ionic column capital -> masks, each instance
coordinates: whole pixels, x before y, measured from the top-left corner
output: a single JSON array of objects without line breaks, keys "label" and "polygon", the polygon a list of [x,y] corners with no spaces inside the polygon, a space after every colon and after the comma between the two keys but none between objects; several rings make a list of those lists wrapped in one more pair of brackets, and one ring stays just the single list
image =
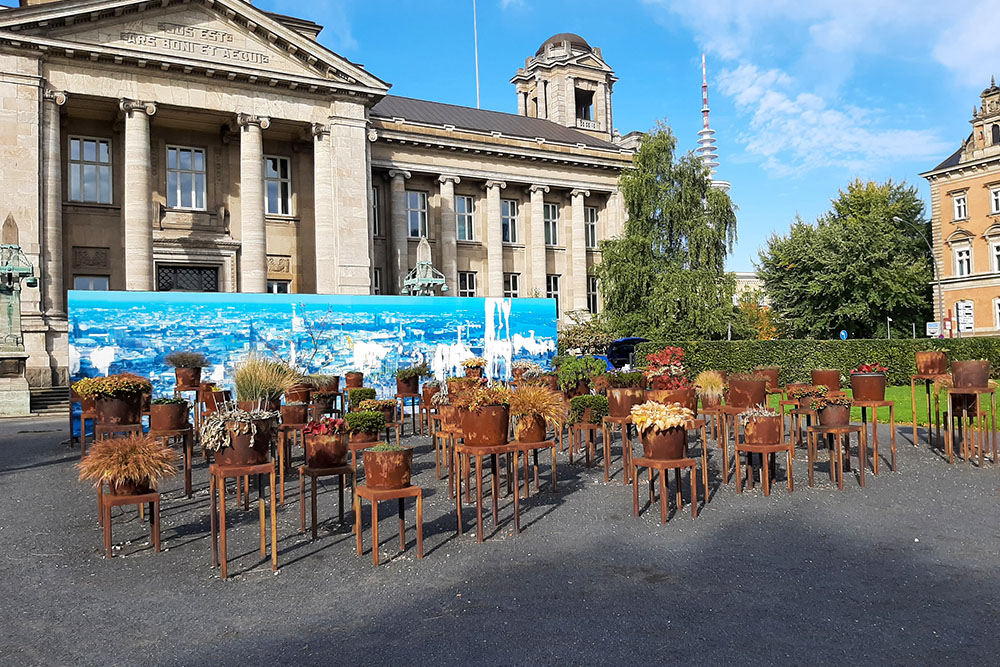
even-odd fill
[{"label": "ionic column capital", "polygon": [[534,194],[537,192],[545,193],[547,194],[550,190],[549,186],[537,184],[534,184],[529,187],[529,193]]},{"label": "ionic column capital", "polygon": [[328,137],[331,131],[329,125],[318,123],[312,123],[310,127],[310,132],[313,138],[320,140],[324,137]]},{"label": "ionic column capital", "polygon": [[411,173],[408,171],[400,169],[390,169],[388,172],[388,176],[390,180],[399,177],[404,180],[411,178]]},{"label": "ionic column capital", "polygon": [[506,182],[498,180],[487,180],[485,183],[485,189],[489,190],[497,187],[501,189],[501,190],[506,188]]},{"label": "ionic column capital", "polygon": [[451,175],[443,174],[438,177],[438,181],[443,184],[450,182],[454,184],[459,184],[461,181],[460,177],[456,175]]},{"label": "ionic column capital", "polygon": [[43,99],[47,102],[53,103],[57,106],[63,106],[66,102],[68,98],[68,92],[49,89],[45,89],[43,92]]},{"label": "ionic column capital", "polygon": [[236,118],[236,124],[240,127],[257,126],[263,130],[268,128],[270,124],[270,121],[268,117],[242,113],[237,113]]},{"label": "ionic column capital", "polygon": [[119,108],[124,114],[129,115],[133,112],[138,111],[143,112],[148,116],[153,116],[157,110],[157,106],[155,102],[147,101],[134,100],[126,98],[121,98],[119,102]]},{"label": "ionic column capital", "polygon": [[585,189],[573,189],[570,194],[574,198],[579,196],[586,197],[590,197],[590,191]]}]

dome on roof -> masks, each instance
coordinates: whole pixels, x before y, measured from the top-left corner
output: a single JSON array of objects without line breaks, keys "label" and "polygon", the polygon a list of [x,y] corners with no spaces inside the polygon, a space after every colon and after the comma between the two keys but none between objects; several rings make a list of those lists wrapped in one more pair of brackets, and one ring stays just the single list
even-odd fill
[{"label": "dome on roof", "polygon": [[544,42],[542,44],[536,52],[536,56],[542,54],[548,45],[558,46],[564,41],[569,41],[571,46],[580,47],[590,52],[591,47],[585,39],[574,33],[559,33],[551,37]]}]

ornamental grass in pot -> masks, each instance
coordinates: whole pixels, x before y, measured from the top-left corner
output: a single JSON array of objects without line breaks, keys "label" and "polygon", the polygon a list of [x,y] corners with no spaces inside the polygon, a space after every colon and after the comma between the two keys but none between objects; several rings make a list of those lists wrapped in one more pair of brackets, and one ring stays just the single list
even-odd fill
[{"label": "ornamental grass in pot", "polygon": [[420,378],[430,375],[430,369],[426,363],[423,363],[405,368],[398,369],[396,373],[397,394],[420,394],[419,388]]},{"label": "ornamental grass in pot", "polygon": [[205,355],[199,352],[187,351],[173,351],[164,358],[165,363],[174,368],[177,387],[194,388],[199,386],[201,379],[202,368],[209,366],[210,362]]},{"label": "ornamental grass in pot", "polygon": [[511,418],[515,419],[514,433],[517,440],[521,442],[537,443],[545,441],[548,426],[558,427],[560,417],[564,409],[564,403],[561,395],[545,386],[523,385],[512,392],[509,402]]},{"label": "ornamental grass in pot", "polygon": [[583,395],[572,398],[570,402],[570,406],[569,421],[574,424],[578,424],[583,423],[600,425],[609,412],[608,408],[609,402],[606,397],[598,395]]},{"label": "ornamental grass in pot", "polygon": [[678,404],[666,405],[651,401],[632,407],[631,414],[632,422],[636,426],[642,444],[644,457],[656,460],[673,460],[686,457],[687,449],[686,426],[694,417],[694,413],[689,409]]},{"label": "ornamental grass in pot", "polygon": [[641,372],[618,372],[609,375],[612,387],[607,391],[609,417],[618,418],[624,418],[629,415],[632,407],[645,402],[645,393],[643,389],[645,378]]},{"label": "ornamental grass in pot", "polygon": [[283,424],[294,425],[305,424],[309,422],[309,403],[300,401],[284,403],[280,407],[281,420]]},{"label": "ornamental grass in pot", "polygon": [[810,409],[810,403],[815,398],[824,397],[828,394],[829,390],[825,385],[801,385],[790,389],[787,394],[789,399],[798,401],[800,409]]},{"label": "ornamental grass in pot", "polygon": [[349,427],[346,419],[324,417],[317,421],[310,421],[303,430],[306,464],[311,468],[331,468],[345,464],[347,456],[347,440]]},{"label": "ornamental grass in pot", "polygon": [[371,411],[376,411],[382,413],[384,419],[387,424],[393,423],[397,421],[397,411],[398,405],[395,399],[367,399],[359,403],[356,410],[360,412]]},{"label": "ornamental grass in pot", "polygon": [[466,377],[475,378],[479,378],[483,377],[486,364],[486,360],[481,357],[472,357],[462,362],[465,374]]},{"label": "ornamental grass in pot", "polygon": [[713,408],[720,405],[725,392],[726,379],[721,372],[713,370],[701,371],[695,378],[694,383],[694,388],[703,408]]},{"label": "ornamental grass in pot", "polygon": [[461,401],[453,400],[453,404],[461,409],[462,429],[464,444],[474,447],[490,447],[506,444],[508,440],[510,413],[509,405],[512,391],[504,385],[481,386],[469,396],[462,397]]},{"label": "ornamental grass in pot", "polygon": [[245,411],[277,411],[280,406],[280,399],[299,379],[299,375],[295,370],[280,362],[252,355],[236,366],[234,373],[234,380],[236,399],[240,408]]},{"label": "ornamental grass in pot", "polygon": [[540,365],[534,362],[526,360],[516,360],[511,365],[512,381],[519,382],[523,380],[526,372],[531,371],[536,378],[542,374],[542,369]]},{"label": "ornamental grass in pot", "polygon": [[345,374],[345,388],[348,389],[363,387],[364,373],[359,371],[350,371]]},{"label": "ornamental grass in pot", "polygon": [[941,375],[948,373],[948,363],[947,352],[944,350],[924,350],[915,352],[915,358],[917,373],[923,375]]},{"label": "ornamental grass in pot", "polygon": [[744,408],[767,403],[767,378],[763,375],[743,373],[734,373],[728,377],[728,390],[726,396],[726,402],[727,406]]},{"label": "ornamental grass in pot", "polygon": [[811,400],[810,404],[810,408],[817,412],[818,421],[821,426],[845,426],[850,424],[850,416],[852,401],[849,397],[838,396],[836,397],[818,397]]},{"label": "ornamental grass in pot", "polygon": [[253,465],[265,463],[269,460],[271,439],[274,423],[279,414],[277,411],[256,410],[248,411],[235,407],[230,404],[223,404],[218,411],[208,416],[203,422],[200,433],[202,445],[205,450],[214,452],[215,462],[222,465]]},{"label": "ornamental grass in pot", "polygon": [[450,377],[446,379],[448,396],[453,405],[457,405],[456,401],[462,401],[463,397],[471,395],[478,388],[482,386],[484,382],[481,378],[469,377]]},{"label": "ornamental grass in pot", "polygon": [[580,357],[569,357],[561,363],[556,374],[559,382],[559,389],[569,398],[590,393],[591,379],[594,375],[604,373],[607,369],[607,363],[588,355]]},{"label": "ornamental grass in pot", "polygon": [[850,371],[852,393],[854,400],[867,401],[884,401],[887,381],[887,368],[877,363],[871,364],[862,364]]},{"label": "ornamental grass in pot", "polygon": [[746,410],[739,415],[740,424],[743,426],[746,444],[752,444],[769,445],[781,442],[782,424],[783,420],[780,414],[763,404],[758,404]]},{"label": "ornamental grass in pot", "polygon": [[92,481],[96,487],[106,483],[112,495],[136,495],[150,492],[159,480],[177,474],[176,462],[177,454],[161,440],[145,435],[132,434],[121,438],[111,438],[95,442],[88,453],[77,465],[80,480]]},{"label": "ornamental grass in pot", "polygon": [[348,406],[351,411],[357,411],[359,406],[362,401],[373,400],[376,398],[376,391],[374,388],[364,387],[359,387],[355,388],[350,388],[347,390],[348,400]]},{"label": "ornamental grass in pot", "polygon": [[814,386],[819,385],[827,386],[830,391],[839,391],[841,388],[841,373],[839,369],[815,369],[811,371],[811,381]]},{"label": "ornamental grass in pot", "polygon": [[984,388],[988,386],[989,379],[991,371],[991,366],[989,361],[984,359],[976,360],[951,361],[951,369],[955,388]]},{"label": "ornamental grass in pot", "polygon": [[384,442],[380,444],[363,450],[363,458],[366,486],[371,489],[384,490],[400,489],[410,486],[413,450],[409,448],[395,445],[388,442]]},{"label": "ornamental grass in pot", "polygon": [[182,430],[190,426],[188,419],[190,407],[188,401],[182,398],[159,398],[152,400],[150,408],[150,430],[155,431]]},{"label": "ornamental grass in pot", "polygon": [[434,396],[441,392],[442,388],[442,383],[437,380],[431,380],[423,384],[421,388],[422,400],[423,405],[428,407],[432,406]]},{"label": "ornamental grass in pot", "polygon": [[130,373],[122,373],[105,377],[85,378],[73,384],[73,388],[82,398],[94,398],[98,424],[109,425],[128,425],[141,423],[143,400],[143,395],[152,393],[152,385],[146,378]]},{"label": "ornamental grass in pot", "polygon": [[366,443],[378,441],[381,433],[386,429],[385,417],[380,411],[348,412],[344,418],[348,426],[350,443]]}]

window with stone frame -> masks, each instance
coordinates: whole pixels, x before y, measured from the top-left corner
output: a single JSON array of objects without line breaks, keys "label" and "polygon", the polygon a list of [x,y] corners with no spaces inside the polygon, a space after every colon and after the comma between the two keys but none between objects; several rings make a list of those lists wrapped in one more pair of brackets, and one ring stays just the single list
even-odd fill
[{"label": "window with stone frame", "polygon": [[549,298],[555,299],[556,303],[556,313],[558,318],[560,311],[560,275],[550,274],[546,276],[546,297]]},{"label": "window with stone frame", "polygon": [[275,280],[269,279],[267,282],[267,292],[275,294],[290,294],[290,280]]},{"label": "window with stone frame", "polygon": [[73,290],[104,291],[109,290],[109,277],[105,275],[75,275],[73,281]]},{"label": "window with stone frame", "polygon": [[457,224],[456,237],[458,241],[470,241],[474,240],[474,201],[471,196],[459,195],[455,197],[456,226]]},{"label": "window with stone frame", "polygon": [[379,186],[375,185],[372,188],[372,198],[371,202],[372,212],[372,222],[373,236],[383,236],[384,234],[381,224],[381,219],[379,214],[380,198],[380,190]]},{"label": "window with stone frame", "polygon": [[376,295],[382,294],[382,272],[381,268],[374,268],[372,276],[372,293]]},{"label": "window with stone frame", "polygon": [[955,272],[957,276],[968,276],[972,274],[971,257],[971,247],[967,245],[955,248]]},{"label": "window with stone frame", "polygon": [[112,175],[111,144],[110,139],[83,137],[69,137],[69,200],[74,202],[112,204]]},{"label": "window with stone frame", "polygon": [[584,214],[585,248],[594,249],[598,248],[597,231],[598,216],[596,207],[584,207]]},{"label": "window with stone frame", "polygon": [[458,297],[476,297],[476,272],[458,272]]},{"label": "window with stone frame", "polygon": [[599,309],[598,286],[598,280],[596,276],[587,276],[587,290],[586,294],[588,311],[593,314],[597,314]]},{"label": "window with stone frame", "polygon": [[502,199],[501,205],[502,242],[507,243],[514,244],[518,242],[518,211],[519,201],[511,199]]},{"label": "window with stone frame", "polygon": [[407,221],[407,233],[410,238],[419,238],[427,236],[428,197],[427,192],[407,190],[405,193],[405,209]]},{"label": "window with stone frame", "polygon": [[264,156],[265,214],[287,216],[292,215],[292,196],[290,170],[290,159],[282,156]]},{"label": "window with stone frame", "polygon": [[558,205],[551,203],[543,203],[543,210],[544,241],[546,246],[559,246],[559,241],[558,225],[559,219]]},{"label": "window with stone frame", "polygon": [[503,298],[516,298],[520,297],[519,282],[520,274],[516,273],[505,273],[503,280]]},{"label": "window with stone frame", "polygon": [[176,146],[167,146],[167,207],[201,210],[206,209],[206,164],[205,153],[204,149]]},{"label": "window with stone frame", "polygon": [[199,266],[164,264],[157,264],[156,269],[156,285],[157,291],[219,292],[219,268],[212,266]]},{"label": "window with stone frame", "polygon": [[1000,187],[993,187],[990,191],[990,210],[991,214],[1000,214]]},{"label": "window with stone frame", "polygon": [[954,220],[963,220],[968,218],[967,198],[966,193],[957,193],[953,195],[953,200]]}]

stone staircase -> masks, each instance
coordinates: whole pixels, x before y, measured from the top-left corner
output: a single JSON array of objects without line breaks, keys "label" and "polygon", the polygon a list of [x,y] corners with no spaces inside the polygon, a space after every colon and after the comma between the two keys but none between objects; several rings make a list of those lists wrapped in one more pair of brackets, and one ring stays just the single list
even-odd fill
[{"label": "stone staircase", "polygon": [[47,416],[62,416],[69,417],[70,404],[68,387],[52,387],[48,388],[32,388],[30,396],[30,408],[32,413]]}]

